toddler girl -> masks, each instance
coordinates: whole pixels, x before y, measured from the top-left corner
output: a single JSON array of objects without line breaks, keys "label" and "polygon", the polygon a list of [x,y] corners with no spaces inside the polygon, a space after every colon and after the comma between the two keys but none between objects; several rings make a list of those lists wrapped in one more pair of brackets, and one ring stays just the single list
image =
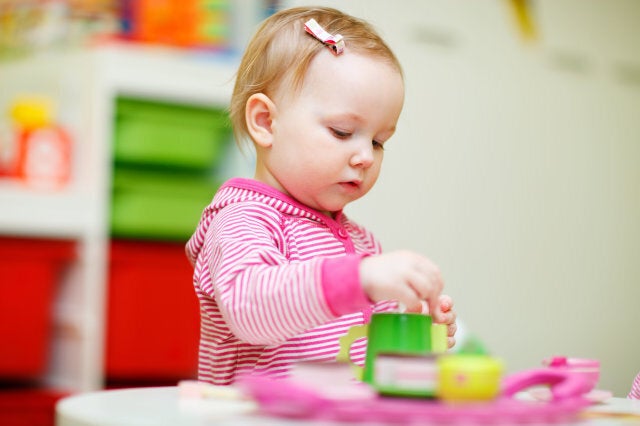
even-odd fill
[{"label": "toddler girl", "polygon": [[[264,21],[249,44],[239,66],[230,109],[236,140],[252,143],[257,153],[254,179],[233,178],[220,187],[187,245],[187,254],[194,266],[194,284],[201,310],[201,336],[199,360],[199,380],[219,385],[230,384],[240,374],[266,374],[284,378],[294,362],[334,362],[339,349],[339,339],[352,326],[367,323],[372,313],[397,310],[401,305],[414,312],[430,312],[436,322],[448,324],[449,345],[453,346],[456,327],[451,298],[441,295],[443,284],[439,270],[428,258],[409,250],[382,254],[380,244],[370,232],[343,214],[343,207],[366,194],[377,181],[386,144],[394,133],[404,100],[404,83],[401,68],[394,54],[371,26],[361,20],[329,8],[292,8],[276,13]],[[353,346],[351,356],[355,363],[363,364],[366,341]]]}]

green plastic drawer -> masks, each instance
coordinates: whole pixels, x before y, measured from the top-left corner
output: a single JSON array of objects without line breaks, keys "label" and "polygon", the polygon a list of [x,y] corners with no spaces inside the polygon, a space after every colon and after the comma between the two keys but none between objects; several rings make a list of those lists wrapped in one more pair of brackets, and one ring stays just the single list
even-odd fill
[{"label": "green plastic drawer", "polygon": [[186,240],[194,232],[203,210],[210,202],[220,183],[201,178],[176,174],[162,174],[158,173],[118,171],[115,175],[111,208],[111,234],[115,237],[172,240]]},{"label": "green plastic drawer", "polygon": [[115,162],[123,163],[198,169],[210,169],[219,164],[224,152],[224,148],[232,138],[227,113],[221,109],[213,109],[132,99],[121,98],[116,101],[116,115],[114,149]]}]

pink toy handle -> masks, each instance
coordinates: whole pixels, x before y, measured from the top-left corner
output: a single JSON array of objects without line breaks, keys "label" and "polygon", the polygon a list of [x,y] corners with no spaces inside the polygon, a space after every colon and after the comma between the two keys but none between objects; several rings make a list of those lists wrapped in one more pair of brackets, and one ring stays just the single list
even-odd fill
[{"label": "pink toy handle", "polygon": [[506,397],[511,397],[517,393],[533,386],[542,385],[550,385],[554,401],[579,397],[590,390],[591,386],[587,380],[580,376],[571,374],[567,372],[548,369],[536,369],[525,371],[508,376],[503,380],[502,395]]}]

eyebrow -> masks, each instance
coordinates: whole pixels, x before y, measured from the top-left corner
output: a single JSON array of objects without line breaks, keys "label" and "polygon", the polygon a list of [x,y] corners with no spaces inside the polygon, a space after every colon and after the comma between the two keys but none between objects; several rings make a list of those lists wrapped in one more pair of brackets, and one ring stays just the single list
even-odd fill
[{"label": "eyebrow", "polygon": [[366,120],[360,115],[355,113],[347,112],[345,113],[339,113],[331,114],[330,113],[329,118],[336,119],[347,119],[359,122],[363,122]]}]

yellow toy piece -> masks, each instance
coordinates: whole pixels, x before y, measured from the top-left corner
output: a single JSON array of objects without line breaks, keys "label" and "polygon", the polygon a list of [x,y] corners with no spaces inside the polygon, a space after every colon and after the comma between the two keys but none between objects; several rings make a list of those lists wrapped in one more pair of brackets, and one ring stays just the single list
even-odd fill
[{"label": "yellow toy piece", "polygon": [[439,377],[437,393],[438,398],[449,402],[466,401],[486,401],[494,399],[500,393],[501,376],[503,369],[502,361],[486,355],[458,354],[460,355],[445,355],[440,357],[437,362],[439,370]]},{"label": "yellow toy piece", "polygon": [[53,101],[47,97],[39,96],[23,96],[15,99],[10,108],[10,115],[13,121],[20,127],[24,129],[32,129],[46,126],[52,123],[53,117]]}]

